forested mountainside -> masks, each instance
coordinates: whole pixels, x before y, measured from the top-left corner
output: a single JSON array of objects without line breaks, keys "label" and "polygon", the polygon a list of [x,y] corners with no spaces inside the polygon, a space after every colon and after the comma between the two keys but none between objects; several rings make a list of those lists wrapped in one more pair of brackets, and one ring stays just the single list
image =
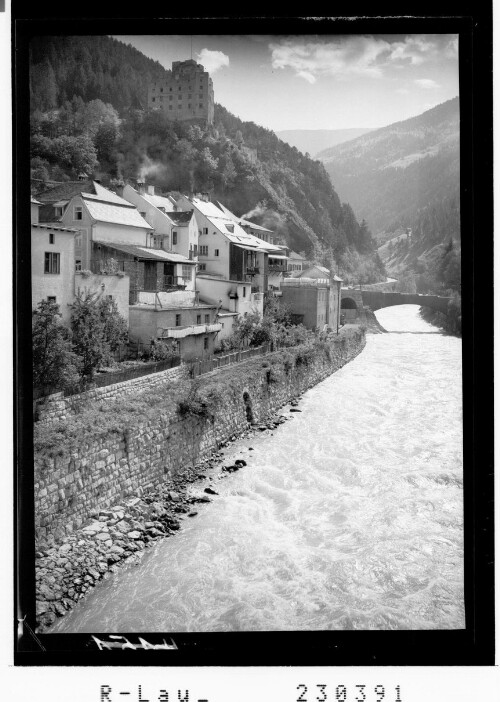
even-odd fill
[{"label": "forested mountainside", "polygon": [[140,174],[163,190],[180,191],[209,191],[213,199],[219,199],[238,215],[245,215],[283,235],[293,249],[306,252],[312,259],[326,263],[333,257],[347,279],[361,277],[366,282],[382,279],[384,270],[367,224],[358,222],[350,205],[341,202],[323,166],[282,141],[272,131],[238,118],[217,104],[212,127],[169,121],[161,111],[144,109],[148,80],[161,78],[165,71],[160,64],[147,58],[134,48],[109,37],[45,37],[33,42],[31,54],[31,131],[32,177],[42,180],[62,180],[74,178],[82,171],[100,178],[103,184],[112,186],[125,181],[134,182]]},{"label": "forested mountainside", "polygon": [[287,130],[276,132],[277,136],[284,141],[292,146],[294,146],[303,153],[307,153],[312,157],[316,158],[320,152],[341,143],[351,140],[360,136],[374,130],[369,128],[350,128],[346,129],[327,129],[311,130],[305,129]]},{"label": "forested mountainside", "polygon": [[357,216],[365,218],[378,239],[400,227],[414,226],[428,208],[457,197],[459,193],[459,101],[458,96],[418,116],[371,132],[347,143],[341,144],[318,154],[342,198],[350,202]]}]

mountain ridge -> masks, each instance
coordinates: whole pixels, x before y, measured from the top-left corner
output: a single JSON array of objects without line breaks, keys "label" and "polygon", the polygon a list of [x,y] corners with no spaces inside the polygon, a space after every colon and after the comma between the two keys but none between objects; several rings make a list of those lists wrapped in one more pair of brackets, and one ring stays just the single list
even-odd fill
[{"label": "mountain ridge", "polygon": [[321,152],[318,157],[324,165],[340,197],[350,202],[357,216],[365,219],[376,235],[401,226],[411,226],[411,222],[421,208],[456,194],[459,186],[459,99],[456,97],[418,115],[387,126]]},{"label": "mountain ridge", "polygon": [[306,129],[282,130],[274,132],[280,139],[293,146],[303,153],[309,153],[311,157],[316,158],[320,152],[336,145],[353,139],[374,130],[371,128],[346,128],[344,129]]}]

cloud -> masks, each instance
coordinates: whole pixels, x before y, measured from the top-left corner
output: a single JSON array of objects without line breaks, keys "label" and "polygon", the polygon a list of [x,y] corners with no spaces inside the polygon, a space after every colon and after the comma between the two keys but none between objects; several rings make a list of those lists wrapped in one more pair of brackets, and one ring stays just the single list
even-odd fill
[{"label": "cloud", "polygon": [[277,43],[270,43],[272,68],[277,69],[290,68],[295,71],[296,75],[312,83],[321,76],[335,76],[339,78],[346,78],[351,75],[367,75],[373,77],[379,77],[382,73],[376,62],[380,55],[389,50],[389,44],[385,40],[362,36],[338,37],[328,42],[319,39],[309,40],[298,38],[284,39]]},{"label": "cloud", "polygon": [[400,88],[395,91],[395,92],[401,95],[406,95],[410,94],[410,90],[406,88]]},{"label": "cloud", "polygon": [[221,51],[215,50],[210,50],[204,47],[197,55],[197,61],[203,65],[206,71],[212,74],[221,68],[229,65],[229,57]]},{"label": "cloud", "polygon": [[290,37],[269,43],[272,67],[276,69],[290,69],[295,71],[296,76],[313,83],[322,76],[331,76],[341,79],[347,79],[352,76],[362,76],[374,78],[381,78],[388,68],[403,68],[407,66],[420,66],[431,61],[447,59],[456,59],[459,41],[455,35],[409,35],[394,41],[390,37],[353,35],[325,39],[317,37],[306,39],[302,37]]},{"label": "cloud", "polygon": [[423,79],[417,79],[413,82],[417,85],[422,88],[427,89],[433,89],[441,87],[437,82],[431,79],[425,78],[421,78]]}]

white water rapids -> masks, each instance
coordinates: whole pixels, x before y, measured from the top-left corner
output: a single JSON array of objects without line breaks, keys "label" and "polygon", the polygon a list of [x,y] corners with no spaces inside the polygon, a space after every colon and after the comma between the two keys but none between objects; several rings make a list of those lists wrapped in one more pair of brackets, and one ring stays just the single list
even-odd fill
[{"label": "white water rapids", "polygon": [[184,519],[180,532],[145,551],[140,566],[126,568],[102,583],[79,605],[52,628],[52,632],[178,632],[361,629],[456,629],[464,627],[463,565],[461,340],[444,334],[421,319],[416,306],[401,306],[376,312],[380,323],[392,333],[367,336],[367,346],[357,358],[308,392],[299,403],[300,412],[273,432],[234,443],[226,453],[246,459],[248,466],[220,480],[215,469],[213,486],[218,491],[211,504],[197,505],[198,516]]}]

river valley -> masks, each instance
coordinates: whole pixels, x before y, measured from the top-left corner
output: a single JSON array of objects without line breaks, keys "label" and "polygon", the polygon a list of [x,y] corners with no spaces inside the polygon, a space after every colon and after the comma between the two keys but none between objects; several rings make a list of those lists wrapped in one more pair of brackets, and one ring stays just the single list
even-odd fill
[{"label": "river valley", "polygon": [[54,633],[121,631],[179,632],[295,630],[459,629],[464,627],[463,580],[463,543],[461,339],[443,334],[420,317],[416,306],[403,306],[377,311],[376,316],[388,334],[368,335],[365,350],[351,362],[303,395],[294,417],[271,433],[240,440],[224,450],[228,459],[243,458],[248,465],[231,475],[214,472],[209,482],[217,493],[211,504],[199,505],[196,517],[184,517],[181,531],[144,552],[139,566],[130,566],[99,584],[89,596],[51,628]]}]

